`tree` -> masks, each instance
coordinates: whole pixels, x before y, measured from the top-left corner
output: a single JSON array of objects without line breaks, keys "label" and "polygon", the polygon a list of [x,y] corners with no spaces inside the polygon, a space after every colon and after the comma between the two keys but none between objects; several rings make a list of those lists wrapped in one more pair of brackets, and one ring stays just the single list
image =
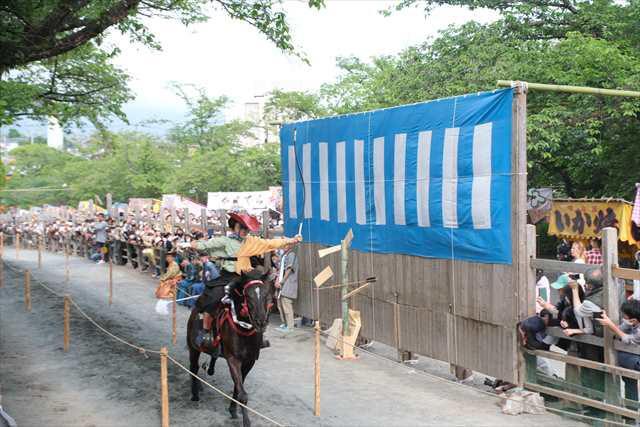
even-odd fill
[{"label": "tree", "polygon": [[81,126],[86,120],[98,126],[102,120],[116,117],[126,121],[126,117],[121,108],[132,96],[127,86],[128,77],[123,71],[111,64],[115,52],[107,53],[88,43],[70,52],[16,69],[0,82],[0,125],[12,122],[19,118],[41,119],[54,115],[61,123],[75,123]]},{"label": "tree", "polygon": [[214,97],[209,97],[204,89],[195,87],[190,87],[195,90],[195,95],[187,92],[188,86],[175,85],[178,94],[188,106],[188,117],[186,121],[173,127],[169,133],[169,140],[176,144],[181,152],[187,154],[194,148],[202,151],[215,149],[222,146],[236,143],[243,137],[251,136],[250,130],[255,124],[246,121],[234,120],[227,122],[223,122],[223,111],[228,106],[229,100],[226,96]]},{"label": "tree", "polygon": [[327,115],[327,110],[321,104],[321,100],[319,96],[312,93],[300,91],[284,91],[277,89],[269,93],[267,101],[265,105],[265,121],[267,124],[288,122],[316,118]]},{"label": "tree", "polygon": [[[471,23],[447,29],[431,42],[405,50],[398,55],[375,58],[368,64],[353,58],[343,59],[338,63],[344,71],[336,83],[322,86],[321,93],[334,113],[343,113],[385,107],[478,91],[495,89],[495,81],[518,79],[528,81],[613,88],[640,88],[640,59],[626,44],[569,32],[563,40],[530,40],[508,36],[508,23],[500,21],[490,25]],[[528,130],[529,186],[553,186],[563,189],[564,194],[572,197],[593,196],[631,196],[633,178],[626,171],[640,168],[640,149],[634,139],[639,127],[640,102],[632,99],[534,92],[528,94]]]},{"label": "tree", "polygon": [[[208,20],[204,7],[210,2],[202,0],[108,0],[100,1],[78,0],[54,0],[34,1],[3,2],[0,8],[0,75],[10,69],[37,61],[48,59],[71,51],[103,35],[110,28],[115,28],[135,40],[158,48],[156,40],[143,19],[150,17],[161,17],[178,19],[186,24]],[[247,22],[257,29],[284,51],[293,52],[294,48],[285,13],[280,9],[278,0],[213,0],[214,4],[232,18]],[[308,0],[309,7],[320,8],[323,4],[323,0]]]}]

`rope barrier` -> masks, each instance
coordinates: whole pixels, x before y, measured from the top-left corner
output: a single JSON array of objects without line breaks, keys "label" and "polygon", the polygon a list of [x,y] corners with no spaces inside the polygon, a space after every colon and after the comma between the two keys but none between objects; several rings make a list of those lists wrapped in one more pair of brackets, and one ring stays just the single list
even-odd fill
[{"label": "rope barrier", "polygon": [[227,394],[191,372],[191,371],[168,354],[167,358],[173,363],[193,377],[228,399],[234,402],[248,410],[254,414],[272,423],[277,426],[283,427],[286,425],[280,423],[257,411],[240,402]]},{"label": "rope barrier", "polygon": [[[453,381],[421,370],[410,368],[403,363],[370,351],[363,347],[352,344],[346,341],[340,336],[334,337],[324,331],[320,331],[321,335],[335,339],[340,344],[349,346],[375,358],[389,362],[424,376],[444,383],[451,384],[486,395],[503,400],[514,401],[522,401],[471,387],[459,382]],[[173,358],[171,355],[166,355],[168,359],[177,366],[224,397],[236,403],[256,415],[270,422],[275,425],[284,427],[285,425],[278,422],[240,402],[191,372],[190,370]],[[147,353],[160,355],[161,351],[148,349],[131,343],[111,333],[100,325],[86,313],[82,309],[70,296],[69,298],[70,302],[80,313],[85,318],[98,329],[115,340],[136,350],[147,357]],[[545,406],[546,410],[571,417],[575,417],[587,420],[601,422],[605,421],[611,425],[615,425],[625,427],[629,425],[627,424],[613,420],[599,418],[586,415]],[[64,296],[58,293],[38,279],[34,278],[34,282],[42,287],[52,294],[59,297],[64,298]],[[15,268],[1,260],[9,269],[17,273],[21,272],[19,268]],[[310,335],[313,332],[300,328],[301,331]],[[368,297],[372,299],[390,303],[389,301]]]},{"label": "rope barrier", "polygon": [[[136,350],[148,358],[148,354],[153,354],[160,355],[162,351],[156,350],[152,350],[129,342],[124,339],[117,336],[110,332],[99,324],[90,316],[69,296],[69,300],[73,306],[77,309],[79,313],[99,330],[113,339]],[[277,426],[284,427],[285,425],[278,422],[240,402],[194,374],[170,355],[167,355],[167,359],[189,374],[203,383],[224,397],[232,401],[245,408],[254,414],[268,421]],[[34,282],[40,285],[49,292],[58,297],[64,298],[64,296],[56,292],[39,280],[34,278]],[[20,273],[20,269],[6,264],[10,270],[16,273]]]}]

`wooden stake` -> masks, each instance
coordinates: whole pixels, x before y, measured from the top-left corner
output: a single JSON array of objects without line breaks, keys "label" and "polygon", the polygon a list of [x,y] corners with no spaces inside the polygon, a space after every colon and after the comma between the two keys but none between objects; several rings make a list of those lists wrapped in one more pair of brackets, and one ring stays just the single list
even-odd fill
[{"label": "wooden stake", "polygon": [[161,378],[161,405],[162,427],[169,427],[169,407],[168,384],[167,357],[168,352],[166,347],[162,347],[160,351],[160,366],[161,370],[160,374]]},{"label": "wooden stake", "polygon": [[4,284],[4,263],[0,255],[0,288],[2,288]]},{"label": "wooden stake", "polygon": [[109,288],[108,293],[109,291],[108,301],[109,305],[112,305],[113,289],[113,264],[112,255],[113,254],[109,253],[109,259],[108,284]]},{"label": "wooden stake", "polygon": [[19,259],[20,245],[20,234],[16,232],[16,249],[15,253],[16,259]]},{"label": "wooden stake", "polygon": [[402,359],[400,347],[400,328],[399,303],[398,305],[399,298],[399,294],[396,292],[394,292],[395,301],[393,305],[394,327],[394,331],[395,345],[396,347],[398,360],[401,361]]},{"label": "wooden stake", "polygon": [[316,320],[315,325],[315,395],[314,416],[320,416],[320,322]]},{"label": "wooden stake", "polygon": [[31,302],[30,281],[30,272],[29,270],[25,270],[24,281],[24,297],[25,309],[30,312],[32,308]]},{"label": "wooden stake", "polygon": [[64,313],[63,317],[64,319],[64,337],[63,346],[64,352],[68,352],[70,340],[70,299],[69,295],[64,295]]},{"label": "wooden stake", "polygon": [[174,300],[172,306],[172,342],[175,347],[177,340],[177,305],[176,301],[177,297],[177,284],[176,286],[173,293],[174,293]]},{"label": "wooden stake", "polygon": [[342,309],[342,335],[341,356],[344,358],[354,353],[348,349],[345,343],[345,337],[349,335],[349,302],[347,298],[345,298],[348,292],[348,288],[346,284],[349,281],[348,276],[348,262],[349,252],[348,252],[353,236],[351,228],[341,243],[341,280],[344,285],[341,287]]},{"label": "wooden stake", "polygon": [[3,257],[4,253],[4,233],[0,233],[0,257]]}]

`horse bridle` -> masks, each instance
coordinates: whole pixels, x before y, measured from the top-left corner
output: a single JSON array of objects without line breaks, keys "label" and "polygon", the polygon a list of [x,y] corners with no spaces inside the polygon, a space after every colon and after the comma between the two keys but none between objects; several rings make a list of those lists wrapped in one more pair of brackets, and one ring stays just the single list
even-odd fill
[{"label": "horse bridle", "polygon": [[249,318],[251,325],[254,325],[254,320],[248,307],[247,297],[246,290],[254,286],[259,286],[264,285],[264,281],[255,279],[257,280],[252,280],[248,282],[243,285],[242,294],[243,300],[239,314],[241,316],[245,316]]}]

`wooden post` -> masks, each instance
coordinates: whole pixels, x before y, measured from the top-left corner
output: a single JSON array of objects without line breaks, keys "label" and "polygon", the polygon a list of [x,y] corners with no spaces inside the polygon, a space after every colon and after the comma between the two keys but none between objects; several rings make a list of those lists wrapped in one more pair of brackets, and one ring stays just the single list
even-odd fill
[{"label": "wooden post", "polygon": [[396,292],[394,292],[394,296],[395,300],[393,307],[394,323],[394,330],[395,344],[397,352],[397,357],[399,361],[402,361],[402,357],[400,335],[400,326],[399,303],[399,294]]},{"label": "wooden post", "polygon": [[352,230],[350,230],[341,242],[341,283],[345,284],[341,288],[342,322],[342,335],[341,356],[344,358],[351,358],[353,355],[353,348],[346,345],[345,337],[349,335],[349,300],[345,297],[348,292],[348,286],[346,285],[349,281],[348,272],[348,264],[349,252],[348,252],[353,236]]},{"label": "wooden post", "polygon": [[0,254],[0,288],[2,288],[4,284],[4,262]]},{"label": "wooden post", "polygon": [[191,224],[189,211],[188,207],[185,207],[183,211],[184,219],[184,231],[186,234],[190,234],[191,228]]},{"label": "wooden post", "polygon": [[176,303],[177,297],[177,283],[174,289],[173,293],[172,314],[172,344],[175,346],[177,343],[177,301]]},{"label": "wooden post", "polygon": [[176,210],[175,206],[172,206],[170,210],[171,218],[171,232],[172,234],[175,230],[176,224]]},{"label": "wooden post", "polygon": [[320,416],[320,322],[316,320],[315,325],[315,364],[314,362],[315,370],[315,397],[314,412],[314,416]]},{"label": "wooden post", "polygon": [[[264,240],[269,238],[269,211],[262,211],[262,232]],[[264,268],[268,271],[271,267],[271,252],[267,252],[263,255],[264,259]]]},{"label": "wooden post", "polygon": [[169,402],[168,385],[168,381],[167,360],[168,352],[166,347],[162,347],[160,351],[160,371],[161,387],[161,411],[162,427],[169,427]]},{"label": "wooden post", "polygon": [[112,305],[113,291],[113,258],[111,252],[109,255],[109,259],[108,264],[109,262],[108,275],[108,287],[109,285],[108,294],[108,301],[109,305]]},{"label": "wooden post", "polygon": [[207,237],[207,231],[208,227],[207,220],[207,210],[206,208],[202,208],[201,211],[201,226],[204,236]]},{"label": "wooden post", "polygon": [[106,209],[109,216],[113,216],[112,205],[112,197],[111,193],[107,193],[105,198],[106,200]]},{"label": "wooden post", "polygon": [[68,352],[70,340],[70,296],[65,294],[64,299],[64,309],[63,313],[64,325],[63,348],[64,352]]},{"label": "wooden post", "polygon": [[16,236],[15,242],[16,244],[15,253],[16,259],[19,259],[20,245],[20,236],[19,232],[16,231],[15,237]]},{"label": "wooden post", "polygon": [[[537,248],[536,235],[536,230],[535,225],[528,224],[526,227],[526,254],[528,262],[532,259],[536,257]],[[536,279],[535,268],[528,263],[526,273],[527,292],[526,301],[535,301],[536,286]],[[531,381],[531,379],[527,380],[527,368],[529,367],[520,348],[518,348],[517,356],[518,370],[518,386],[523,387],[524,382]],[[527,307],[527,311],[535,311],[535,302],[532,307]],[[525,290],[520,288],[521,292]]]},{"label": "wooden post", "polygon": [[2,232],[0,232],[0,257],[3,257],[4,253],[4,233]]},{"label": "wooden post", "polygon": [[[617,280],[612,273],[613,266],[618,265],[617,230],[611,227],[606,227],[601,232],[602,237],[603,275],[603,298],[606,309],[607,315],[615,324],[619,324],[620,319]],[[605,379],[605,398],[607,403],[617,405],[621,405],[620,386],[620,377],[612,374],[606,374]],[[614,338],[615,336],[609,328],[604,328],[604,356],[606,364],[617,365],[617,353],[614,347]],[[615,420],[620,421],[620,417],[614,417]]]},{"label": "wooden post", "polygon": [[25,309],[30,312],[32,308],[31,302],[30,281],[30,272],[27,268],[24,273],[24,297]]},{"label": "wooden post", "polygon": [[218,216],[220,223],[220,228],[222,236],[226,235],[227,229],[227,215],[226,210],[222,209],[218,209]]}]

